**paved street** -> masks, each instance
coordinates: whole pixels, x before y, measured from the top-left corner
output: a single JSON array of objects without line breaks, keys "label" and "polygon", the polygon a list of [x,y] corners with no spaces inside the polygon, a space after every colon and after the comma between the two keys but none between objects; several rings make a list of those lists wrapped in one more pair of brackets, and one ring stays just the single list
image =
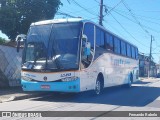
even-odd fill
[{"label": "paved street", "polygon": [[[87,92],[75,94],[65,94],[63,93],[59,94],[55,93],[51,93],[41,96],[33,98],[8,102],[0,103],[0,111],[160,111],[160,80],[149,79],[151,80],[145,80],[141,82],[141,81],[134,83],[132,88],[116,87],[112,88],[108,88],[104,90],[104,93],[98,96],[95,95],[91,92]],[[96,118],[92,117],[92,119],[104,119],[102,118]],[[148,118],[138,118],[141,119],[150,119]],[[152,118],[157,120],[160,118]],[[133,118],[125,118],[128,119],[135,119]],[[7,119],[9,118],[3,118],[5,119],[3,120]],[[62,118],[58,118],[56,119],[60,119]],[[48,119],[50,118],[45,118]]]}]

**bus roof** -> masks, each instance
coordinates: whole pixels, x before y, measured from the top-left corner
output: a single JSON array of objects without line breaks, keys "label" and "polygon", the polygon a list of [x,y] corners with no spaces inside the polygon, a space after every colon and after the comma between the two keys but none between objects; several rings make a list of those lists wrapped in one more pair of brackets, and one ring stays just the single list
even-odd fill
[{"label": "bus roof", "polygon": [[136,46],[126,40],[121,37],[110,31],[104,27],[97,24],[89,20],[87,20],[80,18],[64,18],[62,19],[57,19],[47,20],[36,22],[31,24],[31,26],[38,25],[42,25],[56,23],[60,23],[75,22],[84,22],[84,23],[88,22],[94,24],[100,28],[106,31],[116,37],[128,43],[137,48]]},{"label": "bus roof", "polygon": [[59,23],[72,22],[79,22],[84,20],[81,18],[66,18],[64,19],[58,19],[48,20],[36,22],[31,24],[31,26],[36,25],[42,25],[46,24]]}]

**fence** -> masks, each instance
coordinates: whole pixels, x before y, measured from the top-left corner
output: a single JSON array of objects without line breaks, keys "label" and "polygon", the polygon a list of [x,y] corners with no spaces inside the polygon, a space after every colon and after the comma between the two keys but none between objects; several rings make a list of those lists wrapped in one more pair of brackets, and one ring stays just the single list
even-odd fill
[{"label": "fence", "polygon": [[20,86],[20,82],[21,70],[21,66],[22,48],[18,54],[16,51],[16,49],[17,48],[8,46],[0,45],[0,77],[1,75],[0,80],[0,87],[7,86],[7,85],[12,86]]}]

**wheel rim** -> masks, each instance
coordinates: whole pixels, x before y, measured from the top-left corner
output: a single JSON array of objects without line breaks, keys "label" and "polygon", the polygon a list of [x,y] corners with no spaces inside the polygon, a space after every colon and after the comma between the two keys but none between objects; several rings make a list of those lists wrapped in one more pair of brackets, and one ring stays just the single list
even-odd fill
[{"label": "wheel rim", "polygon": [[100,94],[101,88],[100,81],[97,81],[96,84],[96,90],[95,88],[96,94]]}]

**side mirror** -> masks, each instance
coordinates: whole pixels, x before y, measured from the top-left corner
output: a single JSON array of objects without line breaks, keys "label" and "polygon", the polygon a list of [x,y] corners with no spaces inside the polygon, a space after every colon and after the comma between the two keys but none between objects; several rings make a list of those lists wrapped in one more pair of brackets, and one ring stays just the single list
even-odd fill
[{"label": "side mirror", "polygon": [[91,52],[91,46],[90,42],[86,42],[84,53],[86,56],[89,56]]},{"label": "side mirror", "polygon": [[26,35],[22,34],[21,34],[16,37],[17,47],[17,52],[19,52],[19,50],[22,44],[24,44],[24,43],[26,39]]},{"label": "side mirror", "polygon": [[87,42],[88,40],[87,36],[84,34],[82,36],[82,41],[83,41]]},{"label": "side mirror", "polygon": [[89,41],[88,43],[88,39],[86,35],[84,33],[82,36],[82,41],[84,44],[84,54],[85,56],[89,56],[90,54],[91,45]]}]

